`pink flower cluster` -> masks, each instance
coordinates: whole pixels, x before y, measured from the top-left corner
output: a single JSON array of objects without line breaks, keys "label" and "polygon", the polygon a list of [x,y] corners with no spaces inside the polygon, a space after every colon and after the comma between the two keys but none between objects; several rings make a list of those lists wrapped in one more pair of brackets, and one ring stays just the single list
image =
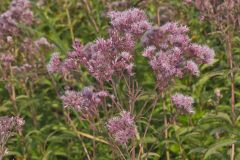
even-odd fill
[{"label": "pink flower cluster", "polygon": [[29,56],[34,55],[36,55],[38,53],[43,52],[44,49],[44,52],[48,51],[53,48],[54,48],[54,45],[49,42],[48,41],[45,37],[41,37],[41,38],[34,40],[33,40],[30,38],[25,38],[22,43],[21,46],[21,51],[23,51],[23,52],[28,54]]},{"label": "pink flower cluster", "polygon": [[7,65],[12,63],[14,60],[14,59],[13,55],[9,54],[1,54],[0,56],[0,60],[1,64]]},{"label": "pink flower cluster", "polygon": [[147,30],[151,28],[151,26],[149,22],[148,23],[147,18],[144,12],[144,11],[141,10],[136,8],[132,8],[134,9],[130,9],[123,12],[119,11],[112,11],[108,13],[108,17],[110,17],[112,26],[114,30],[116,30],[122,33],[129,33],[138,36],[142,34]]},{"label": "pink flower cluster", "polygon": [[[96,41],[83,45],[76,41],[73,45],[73,50],[68,53],[66,59],[61,60],[58,53],[53,54],[47,68],[50,73],[59,72],[64,74],[77,69],[81,65],[85,67],[92,76],[100,82],[112,80],[114,76],[120,77],[123,74],[133,75],[134,48],[142,35],[141,41],[144,48],[143,56],[148,58],[151,66],[157,78],[157,85],[160,91],[164,91],[175,78],[181,78],[186,74],[190,74],[196,76],[200,74],[198,65],[203,64],[209,64],[213,62],[214,56],[214,51],[206,46],[192,43],[188,35],[189,30],[186,26],[182,26],[177,23],[168,23],[159,27],[152,27],[148,21],[143,11],[138,9],[132,9],[122,12],[118,11],[114,11],[107,13],[111,20],[111,27],[109,31],[109,37],[105,39],[99,37]],[[71,91],[67,90],[61,98],[65,107],[71,107],[80,112],[84,118],[90,118],[94,116],[98,113],[98,106],[103,103],[103,98],[109,96],[105,91],[93,92],[92,88],[86,87],[81,92]],[[134,122],[134,118],[130,115],[130,112],[122,111],[120,115],[109,120],[106,125],[109,133],[118,144],[125,144],[136,135],[136,126]],[[193,98],[181,94],[177,94],[172,97],[172,103],[176,105],[177,111],[181,113],[193,113],[192,105],[193,103]]]},{"label": "pink flower cluster", "polygon": [[24,64],[20,66],[14,66],[12,67],[13,71],[14,74],[21,73],[21,74],[24,73],[29,73],[33,67],[36,67],[31,65],[27,63],[25,64]]},{"label": "pink flower cluster", "polygon": [[31,25],[33,21],[33,14],[31,10],[30,9],[31,6],[29,1],[27,0],[13,0],[10,6],[9,10],[0,15],[0,38],[4,38],[2,37],[11,35],[12,36],[17,35],[20,33],[20,29],[17,26],[18,22],[19,23],[27,25]]},{"label": "pink flower cluster", "polygon": [[185,114],[194,113],[192,106],[192,105],[194,102],[193,98],[189,96],[185,96],[182,94],[176,93],[178,94],[173,95],[171,98],[172,102],[176,107],[177,111],[182,114]]},{"label": "pink flower cluster", "polygon": [[[8,134],[12,132],[14,130],[21,130],[21,129],[25,122],[23,118],[19,117],[11,117],[3,116],[5,117],[0,117],[0,133],[1,135],[4,134]],[[1,137],[3,136],[0,136]]]},{"label": "pink flower cluster", "polygon": [[61,68],[61,63],[62,63],[59,56],[59,53],[53,53],[49,62],[47,66],[47,68],[50,73],[59,72]]},{"label": "pink flower cluster", "polygon": [[155,27],[147,31],[142,38],[142,44],[145,48],[143,55],[149,59],[149,62],[156,75],[158,86],[161,91],[165,90],[169,85],[171,81],[175,78],[182,78],[186,72],[191,74],[198,77],[199,73],[198,65],[205,63],[212,63],[214,56],[214,51],[208,47],[204,45],[204,46],[196,44],[191,42],[187,34],[189,29],[185,26],[182,26],[176,23],[168,23],[160,27]]},{"label": "pink flower cluster", "polygon": [[7,141],[12,134],[16,131],[20,131],[22,128],[25,122],[22,118],[18,117],[11,117],[3,116],[5,117],[0,117],[0,157],[1,157],[5,154],[6,150],[5,146],[7,142]]},{"label": "pink flower cluster", "polygon": [[108,93],[104,91],[94,92],[93,93],[93,88],[89,87],[85,87],[81,92],[73,91],[67,90],[69,91],[65,91],[65,96],[64,94],[61,98],[65,107],[71,107],[75,109],[76,111],[80,112],[83,118],[90,118],[96,115],[98,110],[98,106],[101,104],[102,104],[104,98],[108,96]]},{"label": "pink flower cluster", "polygon": [[[72,70],[76,69],[79,65],[83,65],[89,72],[89,73],[99,81],[103,82],[106,81],[111,80],[114,75],[120,75],[124,73],[133,74],[133,51],[135,46],[136,40],[136,35],[140,35],[148,29],[150,28],[150,24],[147,21],[144,12],[138,9],[131,9],[126,11],[120,12],[113,11],[108,13],[111,20],[112,27],[109,32],[109,38],[105,39],[101,38],[98,39],[94,42],[83,46],[78,42],[73,43],[73,51],[69,52],[67,57],[64,61],[60,63],[60,59],[54,54],[48,66],[48,70],[51,72],[60,72],[65,73]],[[58,66],[58,69],[54,67],[54,66]]]},{"label": "pink flower cluster", "polygon": [[119,43],[115,43],[112,38],[108,38],[110,39],[99,39],[94,43],[89,44],[82,50],[80,50],[80,48],[76,51],[79,57],[80,57],[79,62],[87,68],[90,74],[98,80],[101,81],[111,80],[111,79],[114,74],[121,73],[125,71],[127,71],[128,74],[132,74],[132,66],[133,66],[132,62],[133,58],[131,54],[127,51],[122,50],[119,48],[124,46],[117,46],[118,44],[122,45],[126,45],[127,44]]},{"label": "pink flower cluster", "polygon": [[107,128],[109,132],[113,137],[116,142],[120,144],[126,144],[129,140],[130,139],[134,138],[136,134],[136,127],[134,122],[134,118],[131,116],[129,112],[123,111],[122,111],[118,117],[114,117],[107,122]]},{"label": "pink flower cluster", "polygon": [[101,38],[98,39],[94,42],[83,46],[78,42],[73,43],[73,51],[69,52],[67,57],[62,63],[56,54],[54,54],[49,63],[48,68],[49,72],[57,72],[66,73],[77,68],[79,65],[83,65],[89,72],[89,73],[99,81],[103,82],[106,81],[111,80],[114,75],[120,75],[123,73],[133,74],[133,55],[132,53],[134,49],[136,41],[136,35],[140,35],[148,29],[150,28],[150,24],[147,22],[146,17],[143,11],[138,9],[132,9],[125,11],[119,12],[114,11],[107,13],[111,20],[112,27],[109,32],[109,38],[105,39]]}]

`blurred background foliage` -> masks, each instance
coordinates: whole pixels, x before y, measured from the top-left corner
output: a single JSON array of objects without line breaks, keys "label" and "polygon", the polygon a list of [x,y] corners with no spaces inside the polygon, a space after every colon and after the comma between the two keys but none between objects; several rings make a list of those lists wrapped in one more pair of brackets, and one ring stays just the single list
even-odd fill
[{"label": "blurred background foliage", "polygon": [[[216,56],[214,64],[210,66],[201,65],[201,76],[197,78],[193,78],[187,77],[180,81],[176,81],[175,85],[169,90],[169,94],[176,91],[180,91],[193,96],[195,100],[194,106],[196,113],[191,116],[177,116],[178,125],[169,125],[169,138],[166,140],[163,135],[164,125],[164,114],[162,111],[162,103],[159,103],[153,115],[152,125],[147,136],[144,140],[144,145],[150,153],[144,158],[151,159],[165,159],[165,144],[168,142],[171,159],[228,159],[230,152],[230,143],[236,143],[236,159],[240,159],[239,134],[239,116],[234,121],[231,117],[230,102],[231,95],[230,92],[230,84],[226,48],[225,44],[213,25],[207,21],[199,21],[199,14],[195,8],[188,6],[180,0],[136,0],[126,1],[125,5],[121,6],[115,6],[115,1],[105,0],[32,0],[32,9],[35,15],[36,23],[33,28],[26,28],[26,32],[34,33],[34,38],[45,37],[52,43],[56,45],[56,51],[60,52],[62,57],[66,56],[67,51],[71,50],[71,45],[74,39],[78,39],[84,44],[99,37],[106,37],[109,23],[105,16],[107,11],[114,9],[122,10],[133,7],[138,7],[144,10],[153,24],[161,25],[169,21],[176,21],[186,25],[190,28],[190,36],[193,41],[203,44],[207,44],[215,50]],[[75,118],[73,122],[79,129],[79,133],[76,133],[65,115],[68,114],[64,109],[58,95],[56,94],[56,90],[63,92],[65,86],[76,88],[81,88],[95,81],[85,71],[72,75],[82,83],[78,83],[76,80],[64,81],[56,75],[50,76],[46,71],[36,79],[27,81],[32,90],[29,95],[25,95],[20,86],[19,82],[15,83],[17,95],[16,100],[18,112],[26,121],[22,134],[11,138],[8,144],[9,153],[4,159],[31,160],[65,160],[86,159],[84,151],[83,142],[91,152],[92,141],[89,137],[91,133],[86,122],[79,123]],[[140,85],[144,90],[149,91],[154,87],[155,81],[150,68],[145,60],[141,55],[141,47],[137,53],[135,75]],[[233,38],[233,47],[236,86],[236,115],[239,115],[240,99],[240,74],[239,70],[240,52],[240,34],[236,32]],[[0,81],[0,115],[14,115],[13,105],[7,93],[4,81]],[[108,145],[101,142],[97,142],[97,148],[96,159],[100,160],[113,159]],[[0,0],[0,12],[4,12],[7,8],[10,2],[9,0]],[[137,123],[139,132],[143,132],[145,127],[146,119],[140,119]],[[220,89],[223,96],[216,104],[215,90]],[[171,111],[170,97],[166,97],[166,103],[169,114]],[[138,102],[140,107],[149,97],[144,97]],[[44,53],[47,63],[52,53]],[[56,83],[51,82],[54,77]],[[136,106],[138,110],[142,109]],[[103,134],[102,137],[107,136]]]}]

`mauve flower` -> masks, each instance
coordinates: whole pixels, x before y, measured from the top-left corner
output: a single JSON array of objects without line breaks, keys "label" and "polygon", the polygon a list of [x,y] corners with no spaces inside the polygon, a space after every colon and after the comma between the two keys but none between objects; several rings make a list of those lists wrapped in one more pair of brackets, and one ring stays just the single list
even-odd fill
[{"label": "mauve flower", "polygon": [[156,76],[157,82],[158,87],[160,91],[164,91],[175,78],[182,78],[186,73],[190,73],[191,75],[198,76],[199,74],[198,64],[202,64],[206,63],[208,64],[212,62],[214,58],[214,51],[205,45],[203,46],[192,43],[190,39],[187,34],[189,30],[186,26],[179,25],[178,23],[173,23],[169,22],[162,26],[158,27],[154,27],[146,32],[143,36],[141,41],[145,49],[143,53],[143,56],[148,58],[151,66]]},{"label": "mauve flower", "polygon": [[104,91],[94,92],[93,93],[93,88],[89,87],[85,87],[82,91],[78,92],[76,91],[71,91],[69,90],[65,91],[65,93],[61,98],[63,102],[65,108],[68,107],[70,107],[81,113],[81,114],[83,117],[84,118],[90,118],[94,116],[98,113],[98,107],[101,103],[102,104],[104,98],[108,96],[108,93]]},{"label": "mauve flower", "polygon": [[68,59],[65,59],[61,65],[61,72],[64,74],[66,74],[70,72],[71,71],[75,70],[79,65],[75,59],[71,58],[66,58]]},{"label": "mauve flower", "polygon": [[0,35],[1,39],[3,36],[15,36],[19,34],[20,33],[20,29],[17,26],[18,23],[21,23],[25,25],[31,25],[33,22],[33,14],[31,10],[30,9],[31,6],[29,1],[27,0],[13,0],[8,10],[0,15]]},{"label": "mauve flower", "polygon": [[20,23],[22,23],[26,25],[32,25],[33,23],[33,16],[34,18],[33,13],[31,10],[26,10],[26,11],[22,13]]},{"label": "mauve flower", "polygon": [[127,71],[129,74],[133,74],[130,66],[132,66],[131,64],[133,60],[133,56],[128,52],[123,50],[123,44],[119,42],[122,40],[115,38],[116,42],[115,40],[114,42],[112,38],[106,39],[99,38],[95,43],[90,43],[83,47],[78,43],[76,42],[73,47],[74,49],[73,51],[69,52],[67,59],[65,61],[72,59],[72,66],[67,68],[70,70],[75,68],[79,65],[83,65],[88,70],[91,75],[101,82],[111,80],[113,76],[118,74],[119,73]]},{"label": "mauve flower", "polygon": [[7,148],[5,148],[5,146],[10,136],[11,137],[15,131],[20,131],[22,128],[25,122],[24,119],[23,119],[19,117],[11,117],[3,116],[5,117],[0,117],[0,157],[4,156],[7,150]]},{"label": "mauve flower", "polygon": [[194,102],[193,98],[192,97],[183,95],[183,94],[178,93],[176,94],[171,97],[172,102],[176,107],[177,111],[182,114],[185,114],[194,113],[194,111],[192,107],[192,105]]},{"label": "mauve flower", "polygon": [[53,44],[49,43],[47,39],[45,37],[41,37],[41,38],[34,41],[35,46],[38,48],[39,51],[41,48],[48,48],[46,49],[51,48],[55,47],[54,46]]},{"label": "mauve flower", "polygon": [[154,27],[146,32],[142,38],[142,42],[143,46],[154,46],[157,48],[161,49],[165,49],[172,45],[180,47],[184,47],[188,45],[190,41],[190,40],[187,35],[187,33],[189,29],[185,26],[180,25],[177,23],[171,22],[169,22],[164,25],[160,27]]},{"label": "mauve flower", "polygon": [[27,9],[31,6],[31,5],[29,1],[27,0],[13,0],[11,3],[11,8],[15,8],[24,9],[22,10]]},{"label": "mauve flower", "polygon": [[14,60],[14,56],[10,54],[3,54],[1,55],[0,56],[0,60],[3,64],[7,65],[5,64],[9,64],[13,62]]},{"label": "mauve flower", "polygon": [[52,73],[61,72],[61,66],[62,68],[61,63],[62,65],[59,55],[59,53],[53,53],[51,58],[47,66],[47,68],[48,72]]},{"label": "mauve flower", "polygon": [[38,52],[38,48],[37,50],[36,46],[31,38],[25,38],[22,43],[21,46],[21,51],[23,51],[25,53],[30,56],[34,55]]},{"label": "mauve flower", "polygon": [[14,73],[16,74],[17,73],[22,73],[20,74],[24,73],[28,73],[32,70],[30,69],[33,69],[34,66],[31,65],[26,63],[27,64],[24,64],[20,66],[13,66],[12,68]]},{"label": "mauve flower", "polygon": [[204,45],[194,44],[194,43],[190,45],[188,51],[189,49],[189,54],[195,57],[196,57],[197,61],[197,62],[202,63],[210,64],[213,63],[215,54],[213,49],[210,49],[208,46]]},{"label": "mauve flower", "polygon": [[166,89],[173,78],[177,77],[182,79],[184,71],[182,65],[182,54],[181,50],[177,47],[170,49],[165,52],[159,51],[161,52],[156,53],[156,54],[149,62],[153,70],[156,75],[158,88],[162,91]]},{"label": "mauve flower", "polygon": [[127,33],[123,35],[122,35],[116,30],[111,30],[110,33],[110,37],[112,41],[114,49],[120,52],[124,51],[128,52],[132,52],[134,49],[136,41],[132,35],[128,33]]},{"label": "mauve flower", "polygon": [[144,12],[142,10],[135,8],[124,11],[114,11],[108,12],[108,17],[110,18],[112,26],[114,29],[119,31],[120,32],[125,33],[129,33],[137,36],[143,34],[147,29],[151,28],[151,26],[149,22],[148,23],[147,18]]},{"label": "mauve flower", "polygon": [[147,22],[147,18],[142,10],[136,9],[130,9],[130,10],[119,12],[121,11],[114,11],[107,13],[111,20],[112,27],[109,31],[109,38],[104,39],[99,37],[95,42],[89,43],[84,46],[78,42],[74,42],[73,46],[73,50],[69,52],[65,60],[60,64],[61,72],[64,73],[68,73],[76,69],[81,65],[85,67],[92,76],[102,83],[103,82],[111,80],[115,76],[119,76],[126,73],[130,76],[134,74],[133,72],[134,50],[136,43],[140,35],[150,28],[150,24]]},{"label": "mauve flower", "polygon": [[194,61],[190,60],[186,62],[186,67],[185,65],[186,69],[187,70],[193,75],[198,76],[199,76],[200,72],[198,67],[196,63]]},{"label": "mauve flower", "polygon": [[143,53],[143,56],[148,58],[152,58],[154,56],[156,48],[155,46],[149,46],[146,48],[145,49]]},{"label": "mauve flower", "polygon": [[108,131],[113,137],[116,142],[120,144],[125,144],[131,139],[135,137],[136,133],[136,128],[135,124],[134,119],[130,114],[129,112],[123,111],[120,114],[120,116],[114,117],[112,118],[108,121],[106,126],[107,126]]}]

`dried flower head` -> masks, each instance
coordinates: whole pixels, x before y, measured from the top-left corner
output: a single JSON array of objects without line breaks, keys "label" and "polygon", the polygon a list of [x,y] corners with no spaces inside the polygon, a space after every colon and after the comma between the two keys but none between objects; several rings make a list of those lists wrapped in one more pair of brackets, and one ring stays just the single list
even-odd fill
[{"label": "dried flower head", "polygon": [[171,97],[172,102],[176,107],[177,111],[182,114],[185,114],[194,113],[194,111],[192,107],[192,105],[194,102],[193,98],[192,97],[183,95],[183,94],[178,93],[176,94]]},{"label": "dried flower head", "polygon": [[131,116],[129,112],[123,111],[122,111],[118,117],[114,117],[107,122],[107,128],[109,132],[113,137],[116,142],[120,144],[126,144],[129,140],[130,139],[134,138],[136,134],[136,127],[134,122],[134,118]]}]

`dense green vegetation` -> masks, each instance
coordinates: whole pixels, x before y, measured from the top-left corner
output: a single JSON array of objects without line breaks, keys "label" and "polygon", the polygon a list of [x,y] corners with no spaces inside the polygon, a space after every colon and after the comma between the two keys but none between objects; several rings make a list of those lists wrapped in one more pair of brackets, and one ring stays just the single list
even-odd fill
[{"label": "dense green vegetation", "polygon": [[[239,26],[235,27],[230,24],[224,28],[218,27],[220,22],[209,19],[200,20],[200,13],[198,9],[180,0],[135,0],[127,1],[121,6],[115,6],[112,0],[33,0],[31,8],[34,14],[34,21],[32,26],[17,24],[22,31],[21,35],[13,39],[14,43],[9,50],[14,55],[15,59],[11,66],[21,66],[26,63],[30,64],[34,67],[16,74],[11,68],[10,72],[0,63],[0,116],[21,116],[25,121],[22,131],[18,131],[10,137],[6,145],[8,151],[3,159],[29,160],[41,159],[46,160],[63,160],[94,159],[98,160],[119,159],[149,159],[176,160],[185,159],[194,160],[207,159],[211,160],[220,159],[240,159],[240,121],[240,74],[239,70],[240,52],[240,39]],[[189,26],[189,36],[193,42],[207,45],[215,51],[215,59],[211,65],[204,64],[200,66],[200,77],[187,76],[182,79],[176,79],[172,85],[162,94],[153,91],[156,84],[154,74],[146,59],[142,55],[143,49],[139,43],[136,48],[134,81],[128,80],[130,84],[138,86],[140,91],[144,91],[138,98],[134,107],[134,115],[138,135],[127,145],[119,145],[122,155],[111,145],[113,140],[109,136],[105,126],[109,118],[118,115],[115,108],[106,114],[101,107],[99,117],[93,126],[89,121],[83,120],[77,111],[64,108],[61,97],[66,89],[80,90],[87,86],[99,87],[97,80],[83,67],[65,76],[58,74],[50,74],[47,70],[47,65],[53,52],[59,52],[61,59],[67,57],[67,52],[71,50],[73,41],[78,40],[83,44],[93,41],[100,37],[108,37],[109,20],[105,14],[110,10],[124,10],[135,7],[144,10],[152,24],[160,26],[170,21]],[[180,92],[193,97],[195,102],[193,106],[195,113],[188,115],[177,114],[171,101],[171,95]],[[55,47],[48,49],[43,48],[32,54],[21,48],[25,38],[30,38],[34,41],[44,36]],[[128,87],[123,79],[114,78],[120,102],[123,106],[128,106]],[[0,0],[0,12],[2,13],[9,9],[10,0]],[[111,84],[106,82],[105,87],[109,92],[113,92]],[[154,101],[155,96],[159,98],[153,111],[151,105]],[[230,66],[229,50],[231,53],[234,67]],[[0,47],[0,55],[5,53],[8,49]],[[144,134],[146,127],[149,128],[145,137]],[[105,103],[110,103],[111,99],[107,98]]]}]

